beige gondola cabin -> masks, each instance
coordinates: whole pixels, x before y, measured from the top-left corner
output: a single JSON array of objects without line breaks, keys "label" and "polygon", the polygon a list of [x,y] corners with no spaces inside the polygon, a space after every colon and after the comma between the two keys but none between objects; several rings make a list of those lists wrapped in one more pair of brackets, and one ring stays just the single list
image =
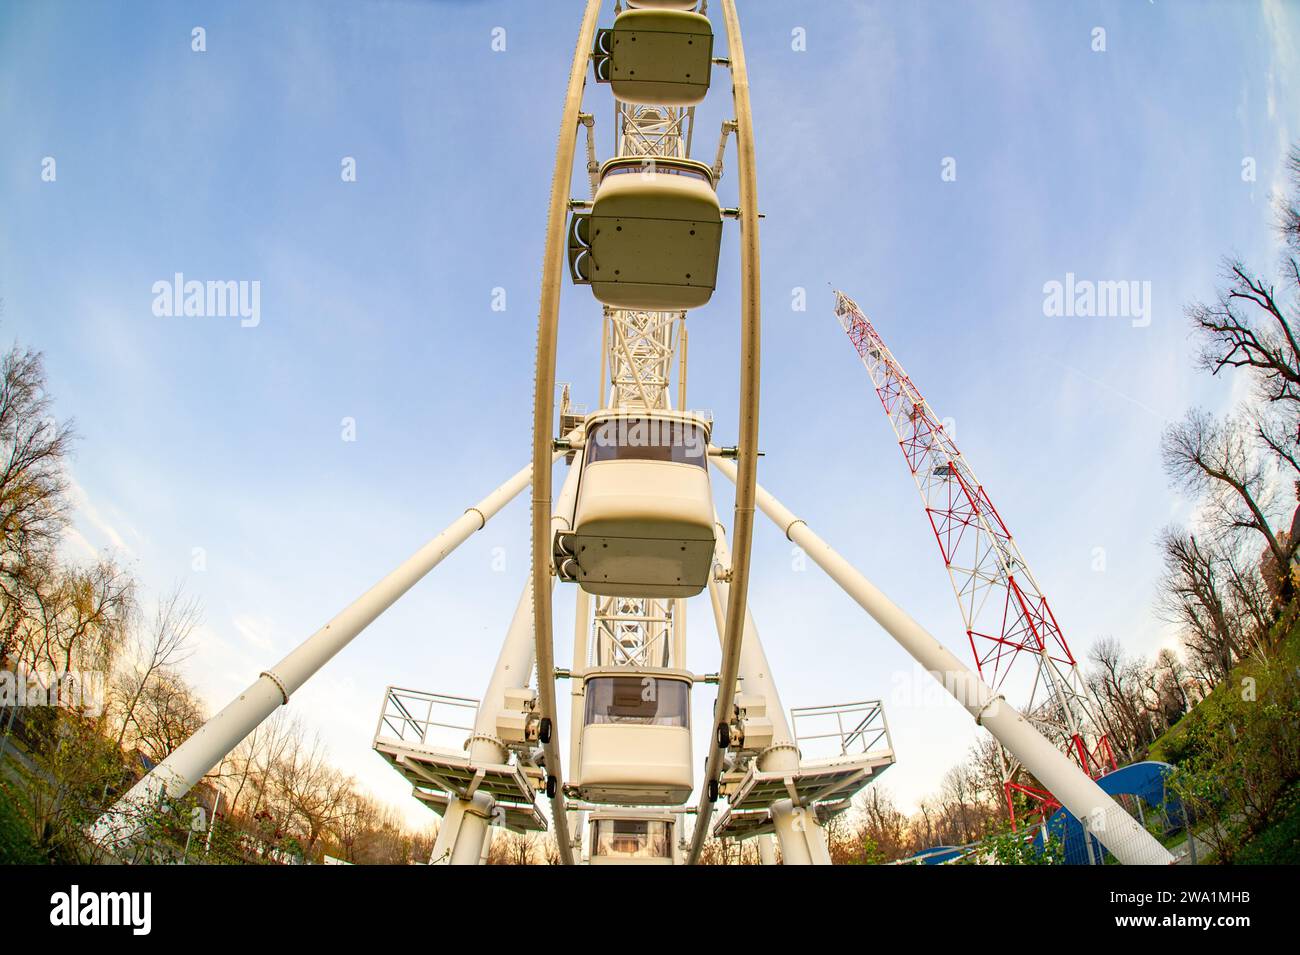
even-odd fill
[{"label": "beige gondola cabin", "polygon": [[643,9],[689,11],[695,10],[699,4],[699,0],[628,0],[628,7],[635,9]]},{"label": "beige gondola cabin", "polygon": [[607,306],[624,309],[674,311],[701,307],[709,301],[716,283],[723,221],[710,167],[694,160],[659,157],[618,157],[602,164],[597,191],[589,213],[574,213],[568,232],[568,256],[572,280],[577,284],[590,284],[597,299]]},{"label": "beige gondola cabin", "polygon": [[712,60],[713,35],[709,18],[698,13],[674,9],[630,9],[618,14],[612,28],[597,31],[592,59],[596,80],[610,84],[613,95],[622,102],[677,107],[693,106],[703,101],[709,89]]},{"label": "beige gondola cabin", "polygon": [[621,668],[589,671],[584,677],[584,722],[580,739],[579,772],[573,784],[584,799],[596,803],[650,805],[680,805],[688,801],[693,785],[690,727],[690,675],[683,671]]},{"label": "beige gondola cabin", "polygon": [[555,563],[559,578],[575,582],[594,595],[661,598],[694,596],[705,588],[711,568],[716,530],[706,457],[711,425],[706,419],[687,413],[667,411],[606,411],[588,416],[572,531],[561,531],[555,539]]},{"label": "beige gondola cabin", "polygon": [[675,863],[675,845],[678,835],[678,815],[666,810],[653,811],[622,809],[608,809],[593,812],[588,823],[590,832],[588,862],[592,865],[671,865]]}]

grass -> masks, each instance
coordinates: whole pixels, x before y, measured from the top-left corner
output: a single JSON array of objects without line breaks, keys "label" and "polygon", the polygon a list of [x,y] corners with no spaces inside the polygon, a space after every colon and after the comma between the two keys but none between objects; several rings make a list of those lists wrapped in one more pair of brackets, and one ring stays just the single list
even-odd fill
[{"label": "grass", "polygon": [[1222,682],[1149,747],[1147,759],[1178,765],[1190,755],[1188,738],[1199,724],[1216,722],[1226,706],[1237,701],[1249,687],[1258,699],[1264,699],[1273,683],[1284,670],[1300,667],[1300,617],[1279,622],[1278,626],[1287,626],[1287,633],[1278,641],[1276,654],[1267,664],[1255,658],[1248,658],[1233,668],[1227,679]]},{"label": "grass", "polygon": [[14,803],[14,793],[7,783],[0,782],[0,864],[44,864],[47,860],[32,840],[30,830],[19,807]]},{"label": "grass", "polygon": [[[1300,864],[1300,782],[1290,768],[1296,700],[1296,675],[1300,673],[1300,619],[1294,603],[1275,626],[1272,652],[1267,660],[1245,659],[1232,669],[1227,678],[1148,748],[1148,758],[1177,766],[1181,785],[1204,816],[1201,822],[1222,834],[1227,860],[1237,864]],[[1201,850],[1200,864],[1212,861],[1212,852]]]},{"label": "grass", "polygon": [[1283,799],[1281,810],[1283,815],[1278,821],[1249,840],[1235,855],[1233,863],[1246,865],[1267,864],[1300,865],[1300,783],[1292,785]]}]

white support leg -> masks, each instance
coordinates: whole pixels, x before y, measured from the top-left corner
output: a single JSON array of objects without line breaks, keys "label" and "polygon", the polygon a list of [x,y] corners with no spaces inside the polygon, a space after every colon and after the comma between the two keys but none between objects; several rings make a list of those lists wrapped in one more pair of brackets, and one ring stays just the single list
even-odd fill
[{"label": "white support leg", "polygon": [[818,823],[812,808],[794,806],[791,800],[785,799],[773,804],[772,810],[777,837],[781,845],[782,865],[832,865],[825,829]]},{"label": "white support leg", "polygon": [[797,865],[813,865],[813,860],[803,829],[807,821],[808,813],[795,807],[790,799],[783,799],[774,803],[771,809],[775,825],[776,835],[781,847],[782,864],[786,866]]},{"label": "white support leg", "polygon": [[[1017,711],[941,644],[761,486],[756,491],[757,506],[932,675],[1038,779],[1123,864],[1172,864],[1172,855],[1069,758],[1044,737]],[[714,455],[709,459],[728,479],[736,480],[735,464]]]},{"label": "white support leg", "polygon": [[482,860],[495,806],[494,800],[485,793],[475,793],[471,801],[456,800],[463,807],[459,827],[448,861],[450,865],[478,865]]},{"label": "white support leg", "polygon": [[[480,700],[469,750],[471,759],[477,763],[505,763],[509,758],[509,752],[496,735],[498,716],[505,706],[507,690],[530,686],[534,665],[532,580],[530,574],[518,602],[487,688]],[[453,799],[444,820],[444,828],[454,809],[458,809],[456,829],[448,834],[449,844],[441,847],[435,846],[434,858],[447,864],[478,864],[484,856],[484,848],[494,816],[495,802],[485,794],[475,792],[472,801]],[[575,501],[579,467],[573,466],[569,470],[557,500],[552,520],[553,530],[569,529]]]},{"label": "white support leg", "polygon": [[449,804],[441,824],[430,859],[430,865],[477,865],[485,859],[487,839],[489,835],[494,801],[484,793],[476,793],[471,800],[454,799]]},{"label": "white support leg", "polygon": [[[745,693],[762,696],[766,702],[766,714],[773,727],[772,745],[758,759],[758,768],[764,771],[798,771],[799,753],[752,614],[747,607],[741,648],[739,669],[740,685]],[[795,808],[790,799],[773,804],[772,811],[776,817],[779,805],[785,815],[778,821],[777,832],[785,864],[830,864],[828,855],[824,863],[817,861],[821,856],[808,850],[806,829],[821,831],[821,827],[809,811],[793,815]],[[720,639],[728,593],[728,584],[711,576],[708,586]],[[730,553],[724,528],[715,513],[715,558],[723,568],[730,566]],[[806,862],[795,861],[806,858]]]},{"label": "white support leg", "polygon": [[829,837],[827,831],[814,818],[811,825],[806,828],[805,833],[808,842],[810,854],[814,865],[832,865],[829,846]]},{"label": "white support leg", "polygon": [[88,834],[100,845],[111,848],[133,839],[162,798],[179,798],[212,769],[251,732],[368,625],[524,489],[530,483],[531,467],[524,467],[341,612],[257,680],[145,776],[91,827]]}]

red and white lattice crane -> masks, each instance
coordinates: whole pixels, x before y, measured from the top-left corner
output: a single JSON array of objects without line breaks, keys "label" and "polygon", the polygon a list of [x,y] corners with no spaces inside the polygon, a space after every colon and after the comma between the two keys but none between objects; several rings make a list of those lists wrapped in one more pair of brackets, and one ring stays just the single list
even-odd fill
[{"label": "red and white lattice crane", "polygon": [[[856,303],[842,292],[836,291],[836,314],[867,369],[919,491],[958,603],[979,674],[996,692],[1028,694],[1025,712],[1045,734],[1059,743],[1093,777],[1099,776],[1117,766],[1109,741],[1093,717],[1094,709],[1073,655],[1046,598],[1000,514],[939,419]],[[1018,765],[1005,758],[1003,778],[1007,801],[1014,822],[1012,792],[1022,792],[1046,809],[1055,804],[1048,793],[1016,781]]]}]

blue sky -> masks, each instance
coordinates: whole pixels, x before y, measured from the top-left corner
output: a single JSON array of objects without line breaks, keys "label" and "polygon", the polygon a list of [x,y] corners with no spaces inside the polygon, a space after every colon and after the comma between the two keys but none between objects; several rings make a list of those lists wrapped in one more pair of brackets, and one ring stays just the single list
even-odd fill
[{"label": "blue sky", "polygon": [[[206,603],[206,626],[189,674],[214,709],[524,462],[528,452],[538,277],[556,130],[580,4],[456,3],[93,4],[14,2],[0,6],[0,337],[44,350],[59,414],[75,417],[83,437],[71,468],[80,502],[70,552],[81,560],[107,548],[136,569],[154,595],[180,579]],[[1159,432],[1191,404],[1228,407],[1232,388],[1194,371],[1182,304],[1210,295],[1222,253],[1270,267],[1277,257],[1272,204],[1288,142],[1300,135],[1300,6],[1281,3],[745,3],[740,4],[755,109],[763,231],[764,356],[761,481],[938,636],[963,654],[960,619],[918,499],[863,369],[832,315],[831,283],[857,298],[955,436],[1018,539],[1078,656],[1104,635],[1146,655],[1171,639],[1150,610],[1159,563],[1152,539],[1166,522],[1189,518],[1158,466]],[[368,745],[386,684],[478,696],[527,571],[526,507],[516,502],[340,655],[291,705],[325,738],[339,764],[418,821],[425,814]],[[752,605],[787,706],[885,697],[899,760],[884,781],[907,807],[932,790],[976,735],[962,711],[897,693],[912,677],[911,661],[815,568],[793,571],[789,543],[766,522],[757,531]],[[691,317],[691,407],[713,409],[719,443],[735,442],[738,237],[730,225],[715,298]],[[152,284],[179,271],[188,278],[261,282],[260,320],[154,316]],[[1044,316],[1043,284],[1078,278],[1151,282],[1152,320]],[[564,289],[559,376],[594,407],[600,311],[586,289]],[[691,604],[691,666],[702,673],[718,663],[711,618],[703,598]],[[710,161],[730,97],[720,81],[701,110],[696,153]],[[588,88],[602,158],[612,140],[609,91]],[[568,661],[572,593],[557,592],[558,659]],[[724,205],[736,204],[733,152],[720,188]],[[342,157],[356,158],[357,182],[341,181]],[[207,52],[191,51],[192,27],[205,27]],[[343,418],[356,419],[356,441],[341,441]],[[808,310],[792,310],[793,289],[807,289]],[[43,158],[55,157],[57,180],[42,181]],[[940,178],[944,157],[956,159],[956,181]],[[1106,29],[1106,51],[1093,52],[1093,28]],[[730,514],[729,487],[718,483],[719,511]],[[507,309],[492,311],[493,289],[506,289]],[[1242,181],[1244,158],[1255,159],[1257,181]],[[192,570],[194,547],[207,552],[206,571]],[[495,27],[505,28],[506,51],[492,51]]]}]

